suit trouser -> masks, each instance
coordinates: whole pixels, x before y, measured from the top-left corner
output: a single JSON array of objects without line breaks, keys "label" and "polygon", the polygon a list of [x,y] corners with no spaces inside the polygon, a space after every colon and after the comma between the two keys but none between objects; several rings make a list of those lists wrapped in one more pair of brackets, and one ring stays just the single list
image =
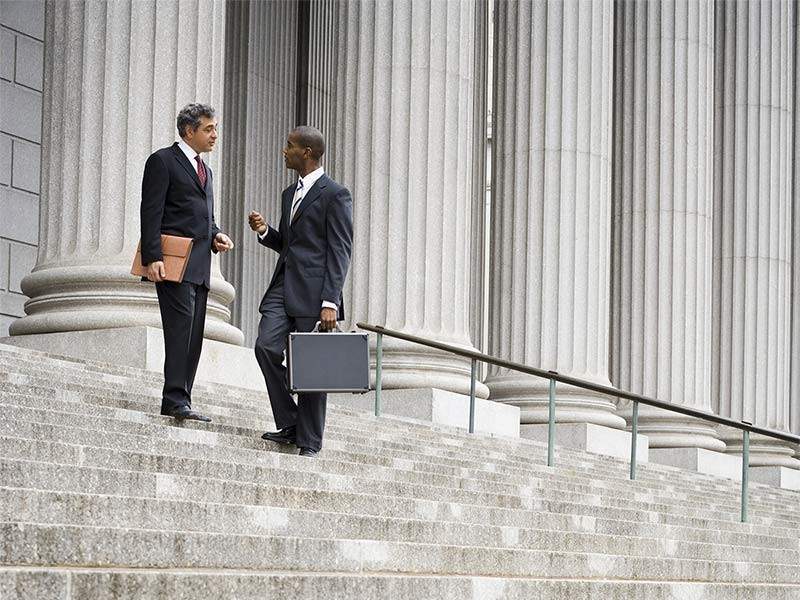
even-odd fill
[{"label": "suit trouser", "polygon": [[291,331],[307,332],[312,330],[319,317],[301,318],[294,318],[287,315],[284,306],[284,278],[280,274],[267,291],[260,305],[261,319],[259,325],[258,337],[255,346],[255,354],[264,376],[276,426],[280,429],[296,426],[296,443],[298,447],[306,447],[320,451],[325,423],[327,394],[321,393],[299,393],[296,405],[288,389],[287,372],[283,363],[288,341],[288,336]]},{"label": "suit trouser", "polygon": [[164,379],[161,413],[167,414],[179,407],[191,407],[191,393],[202,347],[208,290],[204,285],[191,283],[157,282],[156,287],[161,315],[165,346]]}]

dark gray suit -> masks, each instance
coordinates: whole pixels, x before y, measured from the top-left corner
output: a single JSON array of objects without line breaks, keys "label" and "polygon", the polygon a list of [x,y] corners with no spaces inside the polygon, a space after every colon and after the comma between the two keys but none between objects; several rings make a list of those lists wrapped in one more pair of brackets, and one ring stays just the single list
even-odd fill
[{"label": "dark gray suit", "polygon": [[338,319],[344,319],[342,292],[350,261],[352,241],[352,197],[347,189],[324,174],[306,193],[291,224],[289,220],[295,185],[289,187],[282,193],[282,214],[278,229],[269,227],[260,243],[280,253],[273,276],[260,305],[261,319],[254,352],[264,375],[276,424],[279,430],[297,425],[297,446],[317,450],[321,448],[326,408],[326,394],[299,394],[296,406],[288,390],[285,368],[282,364],[290,331],[311,331],[319,318],[323,300],[338,305]]},{"label": "dark gray suit", "polygon": [[141,221],[142,261],[144,265],[162,260],[160,235],[163,233],[194,238],[193,247],[182,283],[160,282],[156,284],[165,342],[165,382],[162,394],[161,414],[170,414],[174,409],[185,406],[191,409],[191,392],[202,347],[207,298],[210,282],[210,268],[213,239],[220,231],[215,223],[213,213],[213,176],[210,168],[204,163],[207,177],[205,188],[201,185],[197,172],[176,142],[152,154],[146,162],[142,184]]}]

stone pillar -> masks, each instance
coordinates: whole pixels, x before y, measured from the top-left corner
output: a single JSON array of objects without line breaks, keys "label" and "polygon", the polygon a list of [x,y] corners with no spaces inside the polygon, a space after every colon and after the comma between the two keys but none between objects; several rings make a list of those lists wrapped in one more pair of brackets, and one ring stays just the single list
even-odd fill
[{"label": "stone pillar", "polygon": [[[176,139],[175,114],[188,101],[207,101],[221,111],[225,3],[221,1],[137,2],[131,0],[112,2],[49,2],[46,7],[46,27],[40,244],[35,269],[21,284],[29,299],[25,306],[27,316],[11,324],[11,335],[48,333],[145,325],[161,327],[154,287],[128,275],[138,241],[141,176],[146,157],[155,149],[171,144]],[[241,333],[227,323],[230,314],[226,306],[234,298],[233,288],[223,279],[215,259],[205,336],[230,343],[240,343]],[[218,174],[219,154],[211,154],[211,168]]]},{"label": "stone pillar", "polygon": [[488,233],[486,218],[487,186],[487,156],[488,132],[487,125],[489,70],[489,48],[488,44],[489,0],[475,0],[476,13],[474,38],[475,42],[473,120],[473,130],[475,141],[471,160],[474,167],[473,178],[473,193],[471,209],[471,218],[472,222],[469,289],[470,321],[470,336],[474,345],[483,352],[488,352],[484,311],[486,304],[485,295],[488,283],[485,276],[485,269],[488,259],[486,244],[486,237]]},{"label": "stone pillar", "polygon": [[[715,195],[714,262],[714,337],[712,398],[720,415],[774,429],[789,430],[792,204],[793,97],[794,57],[794,3],[723,3],[717,3],[717,77]],[[800,462],[793,458],[794,449],[780,441],[753,437],[751,441],[751,465],[800,467]],[[741,434],[721,433],[732,452],[741,450]]]},{"label": "stone pillar", "polygon": [[[609,385],[610,203],[611,104],[613,2],[604,0],[596,2],[497,2],[495,17],[496,42],[493,129],[493,215],[489,347],[492,355]],[[487,382],[493,399],[520,406],[522,424],[547,423],[548,381],[491,368]],[[625,427],[610,398],[559,386],[557,420],[564,422],[586,422],[617,428]]]},{"label": "stone pillar", "polygon": [[[713,113],[714,1],[708,0],[689,2],[639,2],[627,0],[616,5],[615,116],[613,242],[613,284],[611,358],[612,382],[620,388],[711,413],[711,324],[713,164]],[[650,448],[692,447],[719,450],[726,448],[712,425],[693,418],[641,406],[639,428],[649,439]],[[631,407],[624,402],[624,413],[629,418]]]},{"label": "stone pillar", "polygon": [[[351,323],[361,320],[471,349],[470,328],[471,218],[475,195],[473,153],[476,136],[473,119],[475,34],[476,20],[483,17],[473,2],[412,0],[382,1],[339,3],[335,118],[330,139],[334,161],[325,167],[354,192],[354,246],[349,280],[345,290],[346,312]],[[384,386],[388,388],[438,388],[468,394],[469,390],[470,361],[428,349],[387,339],[384,344]],[[477,394],[485,398],[489,391],[480,383]]]},{"label": "stone pillar", "polygon": [[[792,212],[792,263],[791,321],[790,408],[790,422],[791,432],[800,436],[800,267],[800,210],[795,202]],[[796,109],[792,115],[794,150],[792,155],[794,176],[793,183],[794,198],[800,198],[800,117]],[[795,103],[800,94],[800,61],[798,43],[794,45],[794,77],[793,86]],[[800,22],[795,18],[794,36],[796,41],[800,32]],[[800,459],[800,444],[795,449],[795,457]]]},{"label": "stone pillar", "polygon": [[295,127],[297,19],[297,5],[294,1],[253,2],[231,2],[227,6],[227,41],[225,81],[225,115],[221,122],[223,157],[223,222],[237,243],[236,251],[224,254],[222,260],[226,275],[237,290],[237,298],[233,308],[233,323],[242,330],[247,347],[254,343],[260,318],[259,305],[271,277],[278,255],[260,244],[247,223],[247,216],[251,210],[259,210],[271,223],[277,223],[280,217],[280,193],[295,177],[294,172],[287,170],[282,159],[282,151],[288,131]]},{"label": "stone pillar", "polygon": [[340,33],[330,24],[339,22],[339,13],[343,3],[339,0],[316,0],[309,5],[308,50],[308,67],[306,71],[306,80],[299,83],[308,89],[307,114],[303,115],[303,123],[316,127],[323,133],[327,143],[326,152],[323,158],[323,166],[329,171],[336,162],[336,146],[333,142],[335,118],[337,111],[336,82],[337,66],[337,44]]}]

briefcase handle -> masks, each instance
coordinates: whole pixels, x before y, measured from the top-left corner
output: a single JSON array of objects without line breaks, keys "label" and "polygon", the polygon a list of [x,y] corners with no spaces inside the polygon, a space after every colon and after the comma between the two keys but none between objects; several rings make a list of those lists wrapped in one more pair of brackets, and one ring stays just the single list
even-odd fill
[{"label": "briefcase handle", "polygon": [[[317,321],[314,327],[311,332],[312,333],[328,333],[328,331],[320,331],[321,322]],[[336,327],[334,331],[337,332],[341,333],[343,332],[339,325],[339,324],[338,320],[336,323]]]}]

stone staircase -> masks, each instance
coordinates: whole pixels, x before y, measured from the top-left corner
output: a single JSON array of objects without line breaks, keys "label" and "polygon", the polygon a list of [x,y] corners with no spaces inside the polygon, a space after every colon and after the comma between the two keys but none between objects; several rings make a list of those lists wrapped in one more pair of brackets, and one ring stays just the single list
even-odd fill
[{"label": "stone staircase", "polygon": [[752,484],[749,524],[739,523],[739,484],[653,464],[640,464],[637,482],[628,481],[628,464],[614,459],[557,448],[555,468],[546,467],[546,446],[526,440],[470,435],[463,431],[396,418],[380,418],[331,405],[323,452],[315,459],[295,456],[296,450],[262,441],[259,434],[273,427],[265,395],[224,385],[197,384],[194,405],[215,420],[212,424],[177,423],[158,415],[160,376],[135,369],[71,359],[0,345],[0,600],[13,599],[349,599],[559,600],[800,599],[800,494]]}]

